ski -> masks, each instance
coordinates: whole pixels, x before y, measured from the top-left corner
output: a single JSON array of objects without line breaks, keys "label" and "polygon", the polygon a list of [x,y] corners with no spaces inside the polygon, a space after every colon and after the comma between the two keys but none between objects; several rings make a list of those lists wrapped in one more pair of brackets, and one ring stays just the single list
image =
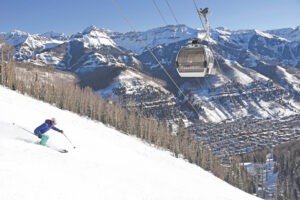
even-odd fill
[{"label": "ski", "polygon": [[64,153],[68,153],[68,150],[64,149],[60,149],[56,151],[59,151],[57,152]]},{"label": "ski", "polygon": [[50,146],[45,145],[47,146],[40,145],[39,143],[36,143],[36,144],[50,149],[56,151],[60,153],[68,153],[68,150],[64,149],[55,148]]},{"label": "ski", "polygon": [[[47,145],[43,147],[46,147],[52,150],[56,151],[60,153],[68,153],[68,150],[64,149],[61,149],[49,146],[48,147]],[[42,146],[44,145],[40,145],[39,143],[35,143],[41,146]]]}]

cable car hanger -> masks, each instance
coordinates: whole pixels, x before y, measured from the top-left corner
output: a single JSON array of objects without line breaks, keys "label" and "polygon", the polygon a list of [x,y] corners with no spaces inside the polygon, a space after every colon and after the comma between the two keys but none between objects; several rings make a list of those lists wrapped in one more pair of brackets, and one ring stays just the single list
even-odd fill
[{"label": "cable car hanger", "polygon": [[201,40],[198,33],[198,38],[192,40],[191,44],[181,47],[177,55],[176,60],[176,67],[178,74],[182,77],[204,77],[210,74],[215,74],[216,70],[214,66],[214,59],[212,51],[206,45],[202,44],[204,40],[205,41],[209,42],[210,38],[210,28],[207,15],[208,13],[208,8],[203,8],[205,9],[196,10],[201,20],[202,25],[202,16],[205,20],[205,31],[205,35]]}]

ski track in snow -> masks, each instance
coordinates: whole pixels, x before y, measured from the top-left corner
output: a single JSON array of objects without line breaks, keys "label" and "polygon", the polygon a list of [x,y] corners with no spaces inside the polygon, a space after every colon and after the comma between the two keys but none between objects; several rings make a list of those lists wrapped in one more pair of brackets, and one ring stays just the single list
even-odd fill
[{"label": "ski track in snow", "polygon": [[[242,191],[224,182],[197,166],[171,156],[169,152],[156,149],[134,137],[123,134],[102,124],[77,115],[67,111],[63,111],[50,105],[1,87],[0,89],[0,200],[7,200],[49,200],[73,200],[126,199],[131,200],[135,199],[180,200],[186,199],[191,200],[207,199],[214,200],[253,200],[258,198]],[[67,148],[71,152],[64,154],[59,153],[51,149],[32,143],[39,140],[35,136],[17,127],[14,123],[31,131],[46,119],[54,116],[58,122],[57,127],[63,130],[77,147],[75,150],[60,133],[52,131],[46,133],[50,136],[49,145],[58,148]]]}]

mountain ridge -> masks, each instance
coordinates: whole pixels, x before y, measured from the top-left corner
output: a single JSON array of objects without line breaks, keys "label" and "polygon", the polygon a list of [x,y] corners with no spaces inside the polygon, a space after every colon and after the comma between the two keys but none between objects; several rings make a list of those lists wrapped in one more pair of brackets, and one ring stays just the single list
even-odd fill
[{"label": "mountain ridge", "polygon": [[[193,78],[189,79],[179,77],[174,66],[176,55],[180,48],[198,35],[198,30],[190,28],[184,25],[170,26],[155,28],[142,32],[136,32],[120,33],[94,26],[90,26],[82,31],[61,40],[53,39],[50,32],[50,38],[39,35],[31,35],[19,31],[20,38],[6,33],[7,41],[16,45],[16,59],[20,62],[31,62],[40,66],[53,65],[59,69],[74,72],[80,77],[84,86],[90,86],[96,91],[111,91],[112,96],[126,96],[137,106],[141,104],[141,98],[137,96],[132,96],[131,88],[123,82],[117,81],[120,75],[135,73],[132,69],[166,82],[166,86],[156,86],[150,90],[154,91],[162,87],[170,91],[176,100],[175,106],[170,110],[177,110],[192,121],[200,116],[200,120],[218,122],[248,116],[253,116],[261,118],[272,117],[278,118],[295,113],[299,111],[299,92],[297,84],[300,78],[298,74],[300,66],[300,42],[289,40],[291,32],[297,32],[298,28],[285,30],[286,35],[282,35],[283,31],[261,31],[254,29],[233,31],[223,28],[211,29],[212,47],[216,58],[215,66],[218,72],[214,77],[208,77],[204,80]],[[187,99],[182,97],[178,89],[157,63],[149,51],[150,48],[172,78],[186,94]],[[152,102],[160,102],[165,94],[161,93]],[[130,80],[139,84],[138,76],[133,75]],[[145,89],[142,85],[135,90],[142,94]],[[12,37],[22,41],[25,34],[27,38],[22,42],[13,42]],[[145,112],[159,113],[159,107],[153,112],[153,107]],[[188,103],[193,104],[197,111],[190,107]],[[53,32],[52,36],[63,36]],[[113,91],[123,91],[123,93],[117,93]],[[170,107],[166,103],[162,106]],[[113,90],[106,90],[113,87]],[[164,116],[168,119],[172,117]]]}]

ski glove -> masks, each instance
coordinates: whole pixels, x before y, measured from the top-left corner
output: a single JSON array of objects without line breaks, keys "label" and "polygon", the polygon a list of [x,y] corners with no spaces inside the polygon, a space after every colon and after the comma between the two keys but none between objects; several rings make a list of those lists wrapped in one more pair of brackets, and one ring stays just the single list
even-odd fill
[{"label": "ski glove", "polygon": [[59,132],[63,134],[63,130],[59,130]]}]

